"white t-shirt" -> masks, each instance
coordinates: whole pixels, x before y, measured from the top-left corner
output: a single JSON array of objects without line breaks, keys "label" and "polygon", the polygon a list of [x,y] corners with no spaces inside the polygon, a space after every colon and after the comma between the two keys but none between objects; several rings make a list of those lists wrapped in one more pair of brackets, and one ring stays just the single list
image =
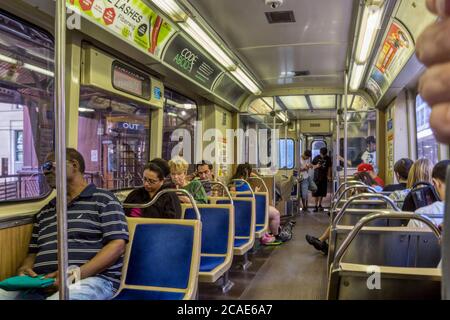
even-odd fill
[{"label": "white t-shirt", "polygon": [[366,151],[362,154],[361,159],[363,162],[364,163],[370,164],[375,168],[377,163],[376,160],[376,151],[372,152]]},{"label": "white t-shirt", "polygon": [[[445,208],[444,203],[443,201],[437,201],[430,205],[425,207],[420,208],[415,211],[416,214],[418,214],[422,215],[429,220],[434,224],[437,226],[443,222],[443,217]],[[429,229],[427,225],[420,221],[416,220],[410,220],[408,224],[408,227],[414,227],[418,228]],[[437,215],[442,215],[442,218],[435,217],[431,217],[427,216],[428,214]]]},{"label": "white t-shirt", "polygon": [[[313,176],[313,169],[309,169],[306,171],[300,171],[300,173],[303,179],[307,179],[308,177]],[[301,156],[300,158],[300,169],[302,169],[306,167],[306,166],[311,164],[311,159],[308,159],[304,160]]]}]

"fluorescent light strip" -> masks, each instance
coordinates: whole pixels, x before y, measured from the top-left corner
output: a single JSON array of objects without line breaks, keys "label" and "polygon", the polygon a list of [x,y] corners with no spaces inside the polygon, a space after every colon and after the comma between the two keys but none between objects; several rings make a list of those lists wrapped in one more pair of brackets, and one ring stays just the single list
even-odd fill
[{"label": "fluorescent light strip", "polygon": [[354,64],[353,67],[351,74],[349,87],[351,91],[357,91],[360,87],[364,73],[366,67],[365,63],[364,65]]},{"label": "fluorescent light strip", "polygon": [[[33,64],[23,63],[25,64],[21,65],[22,67],[27,69],[33,71],[40,73],[47,76],[54,77],[54,73],[51,71],[41,68],[37,66],[31,65]],[[0,61],[4,61],[4,62],[17,65],[18,64],[18,60],[15,59],[4,55],[0,54]]]},{"label": "fluorescent light strip", "polygon": [[89,108],[80,107],[78,108],[79,112],[95,112],[95,109]]},{"label": "fluorescent light strip", "polygon": [[196,22],[185,13],[175,0],[152,0],[155,5],[172,19],[176,22],[179,22],[180,27],[194,39],[201,47],[215,58],[224,68],[228,70],[249,90],[254,94],[257,95],[261,94],[261,90],[257,86],[252,79],[249,78],[224,51]]},{"label": "fluorescent light strip", "polygon": [[177,117],[178,115],[174,113],[170,112],[167,113],[168,116]]},{"label": "fluorescent light strip", "polygon": [[383,10],[379,7],[375,6],[365,6],[363,16],[360,29],[356,53],[356,59],[357,63],[362,64],[366,63],[367,59],[369,58],[370,54],[375,38],[378,28],[379,30]]},{"label": "fluorescent light strip", "polygon": [[236,68],[236,63],[234,63],[224,51],[220,48],[194,20],[189,18],[184,22],[180,23],[180,25],[184,30],[221,64],[228,70]]},{"label": "fluorescent light strip", "polygon": [[187,15],[181,7],[173,0],[152,0],[152,2],[156,5],[166,14],[174,21],[177,22],[185,21],[187,19]]},{"label": "fluorescent light strip", "polygon": [[239,66],[236,70],[232,71],[231,72],[236,79],[242,83],[247,89],[255,95],[257,95],[261,94],[261,91],[255,84],[245,73]]}]

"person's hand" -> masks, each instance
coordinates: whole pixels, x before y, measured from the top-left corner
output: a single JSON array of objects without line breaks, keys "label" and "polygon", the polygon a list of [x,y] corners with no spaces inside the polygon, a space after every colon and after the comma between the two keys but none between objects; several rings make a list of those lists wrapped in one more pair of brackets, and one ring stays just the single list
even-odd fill
[{"label": "person's hand", "polygon": [[59,275],[58,271],[54,271],[56,272],[53,272],[44,276],[44,278],[48,279],[52,278],[55,279],[54,283],[49,288],[48,286],[48,291],[57,291],[59,288]]},{"label": "person's hand", "polygon": [[38,276],[31,267],[26,266],[24,267],[20,267],[18,270],[18,275],[21,276],[25,276],[36,277]]},{"label": "person's hand", "polygon": [[258,186],[256,186],[254,192],[259,192],[260,191],[260,187]]},{"label": "person's hand", "polygon": [[180,196],[179,199],[182,203],[190,203],[190,201],[189,197],[185,196]]},{"label": "person's hand", "polygon": [[426,3],[428,8],[431,12],[440,16],[440,20],[426,28],[417,40],[416,49],[417,58],[428,68],[421,77],[419,83],[419,93],[428,104],[433,108],[430,117],[430,123],[437,140],[444,143],[450,143],[450,36],[450,0],[427,0]]}]

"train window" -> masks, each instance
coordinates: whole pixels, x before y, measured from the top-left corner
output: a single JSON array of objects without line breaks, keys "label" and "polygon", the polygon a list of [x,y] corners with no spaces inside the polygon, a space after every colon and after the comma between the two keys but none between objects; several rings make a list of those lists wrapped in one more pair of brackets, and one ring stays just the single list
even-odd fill
[{"label": "train window", "polygon": [[53,68],[54,48],[54,41],[47,33],[4,14],[0,13],[0,150],[1,167],[0,180],[0,201],[14,201],[40,198],[46,195],[50,190],[39,167],[48,153],[54,150]]},{"label": "train window", "polygon": [[417,144],[417,154],[418,158],[422,158],[422,157],[430,159],[434,164],[438,162],[438,144],[430,127],[429,121],[431,110],[427,103],[422,99],[420,95],[417,95],[416,100],[416,124],[417,132],[416,130]]},{"label": "train window", "polygon": [[279,151],[278,149],[279,155],[279,169],[294,169],[295,155],[294,140],[292,139],[280,139],[279,142]]},{"label": "train window", "polygon": [[[173,91],[166,89],[165,92],[164,120],[163,131],[163,144],[162,157],[168,160],[172,158],[172,152],[178,152],[177,155],[185,157],[187,161],[193,163],[192,159],[194,158],[195,152],[194,153],[195,147],[195,124],[197,120],[197,107],[195,102]],[[171,134],[177,129],[186,129],[190,136],[190,141],[185,144],[183,142],[183,148],[173,149],[179,145],[182,140],[186,136],[176,139]],[[185,152],[184,148],[189,146],[190,143],[190,155],[186,154],[182,154]],[[194,166],[193,164],[190,169],[193,170]]]},{"label": "train window", "polygon": [[[356,111],[354,112],[348,112],[347,119],[348,144],[347,157],[349,167],[355,167],[362,163],[369,163],[376,167],[377,167],[376,153],[376,111],[362,111],[360,112]],[[340,155],[344,155],[344,139],[340,138]],[[344,136],[343,118],[341,121],[340,137]]]},{"label": "train window", "polygon": [[320,149],[327,146],[326,142],[323,140],[314,140],[311,145],[312,158],[313,160],[316,156],[320,154]]},{"label": "train window", "polygon": [[85,159],[86,165],[85,177],[88,181],[102,188],[118,190],[142,185],[142,174],[144,165],[149,161],[150,121],[150,109],[146,106],[142,106],[136,103],[120,98],[108,93],[82,86],[80,94],[78,133],[78,149]]}]

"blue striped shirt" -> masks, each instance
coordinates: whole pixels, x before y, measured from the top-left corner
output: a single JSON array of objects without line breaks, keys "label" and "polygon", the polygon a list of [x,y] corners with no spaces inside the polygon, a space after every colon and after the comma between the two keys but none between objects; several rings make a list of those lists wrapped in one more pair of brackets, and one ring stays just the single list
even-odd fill
[{"label": "blue striped shirt", "polygon": [[[68,254],[69,266],[82,266],[93,258],[112,240],[122,239],[128,241],[128,228],[124,212],[120,203],[112,193],[98,188],[91,183],[74,199],[67,206],[68,240]],[[57,233],[56,198],[54,198],[36,215],[31,240],[29,246],[29,253],[37,254],[33,269],[38,274],[48,274],[58,270],[57,247]],[[123,255],[108,268],[97,275],[112,282],[116,291],[120,285],[121,271],[123,263]]]}]

